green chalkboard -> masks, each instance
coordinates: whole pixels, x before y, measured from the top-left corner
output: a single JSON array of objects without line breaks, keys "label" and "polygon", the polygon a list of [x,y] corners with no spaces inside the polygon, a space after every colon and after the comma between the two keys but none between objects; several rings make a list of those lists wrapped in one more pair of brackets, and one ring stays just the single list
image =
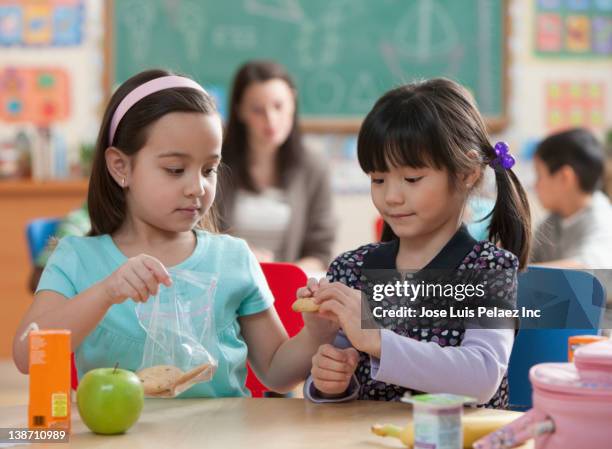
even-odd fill
[{"label": "green chalkboard", "polygon": [[500,0],[115,0],[109,3],[112,69],[110,77],[114,86],[141,70],[153,67],[162,67],[177,70],[192,76],[215,94],[221,103],[226,103],[231,77],[240,63],[253,58],[268,58],[283,63],[295,77],[298,87],[301,113],[307,122],[338,126],[358,123],[380,95],[391,87],[413,79],[446,76],[457,80],[472,90],[484,115],[493,123],[504,123],[506,107],[506,1]]}]

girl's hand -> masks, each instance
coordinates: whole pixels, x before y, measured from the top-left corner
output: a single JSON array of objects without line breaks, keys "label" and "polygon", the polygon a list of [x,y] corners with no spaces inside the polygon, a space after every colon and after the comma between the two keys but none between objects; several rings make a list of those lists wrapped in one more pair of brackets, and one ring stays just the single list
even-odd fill
[{"label": "girl's hand", "polygon": [[326,317],[337,322],[341,327],[352,345],[358,350],[369,354],[380,359],[381,345],[380,329],[366,329],[362,328],[362,300],[360,291],[349,287],[339,282],[323,284],[319,288],[314,294],[313,299],[315,303],[320,304],[319,315]]},{"label": "girl's hand", "polygon": [[324,278],[318,280],[315,278],[309,278],[306,286],[298,289],[296,294],[297,298],[309,298],[313,297],[315,293],[319,288],[320,285],[324,285],[330,283]]},{"label": "girl's hand", "polygon": [[152,295],[157,295],[159,283],[170,287],[172,282],[168,272],[161,262],[157,259],[142,253],[138,256],[131,258],[104,280],[103,285],[109,299],[110,305],[121,303],[129,298],[139,302],[144,302]]},{"label": "girl's hand", "polygon": [[[339,326],[333,316],[326,316],[320,313],[303,313],[302,316],[306,327],[312,335],[318,338],[322,341],[332,341],[339,330]],[[297,298],[311,298],[320,287],[330,283],[324,278],[318,280],[314,278],[310,278],[308,281],[306,286],[297,290]]]},{"label": "girl's hand", "polygon": [[336,395],[344,393],[350,385],[351,379],[359,361],[359,354],[354,348],[340,349],[328,344],[319,347],[317,353],[313,356],[311,373],[314,386],[322,393],[330,395]]}]

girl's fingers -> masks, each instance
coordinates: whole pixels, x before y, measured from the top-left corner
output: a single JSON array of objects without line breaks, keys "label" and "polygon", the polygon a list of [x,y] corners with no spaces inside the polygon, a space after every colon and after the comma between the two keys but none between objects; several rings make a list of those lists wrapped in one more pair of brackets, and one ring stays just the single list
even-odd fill
[{"label": "girl's fingers", "polygon": [[172,280],[168,272],[161,262],[154,258],[150,256],[144,256],[142,259],[142,263],[153,273],[159,283],[162,283],[168,287],[172,284]]},{"label": "girl's fingers", "polygon": [[158,291],[158,287],[159,283],[152,271],[151,271],[143,264],[138,264],[134,266],[134,270],[138,277],[144,282],[149,293],[153,295],[156,295]]},{"label": "girl's fingers", "polygon": [[126,286],[125,284],[124,289],[126,294],[126,298],[131,298],[135,301],[140,301],[139,296],[139,294],[137,290],[129,284],[127,280],[125,280]]},{"label": "girl's fingers", "polygon": [[347,359],[347,356],[341,349],[337,348],[330,344],[325,344],[320,346],[318,352],[317,350],[317,355],[323,356],[336,361],[344,363]]},{"label": "girl's fingers", "polygon": [[320,286],[320,290],[335,289],[341,291],[346,294],[347,293],[349,293],[352,289],[344,284],[340,282],[331,282],[326,281],[325,283],[321,282],[319,288]]},{"label": "girl's fingers", "polygon": [[317,366],[312,366],[311,373],[313,377],[320,381],[343,381],[345,382],[353,375],[346,372],[340,372],[323,369]]},{"label": "girl's fingers", "polygon": [[126,274],[125,278],[127,279],[131,286],[137,290],[139,294],[139,300],[144,302],[149,297],[149,293],[145,283],[140,278],[131,266],[130,269]]},{"label": "girl's fingers", "polygon": [[342,362],[333,359],[326,356],[321,355],[316,361],[317,362],[312,364],[321,370],[335,372],[342,374],[352,374],[351,367],[351,361],[348,359]]},{"label": "girl's fingers", "polygon": [[319,281],[315,278],[309,278],[307,282],[306,288],[307,287],[313,294],[319,287]]},{"label": "girl's fingers", "polygon": [[350,298],[347,297],[343,292],[338,289],[330,288],[331,289],[319,290],[313,298],[314,302],[320,304],[328,300],[333,299],[337,300],[342,303],[348,302]]},{"label": "girl's fingers", "polygon": [[359,362],[359,352],[354,348],[351,347],[343,350],[345,353],[347,357],[347,363],[351,368],[353,373]]},{"label": "girl's fingers", "polygon": [[296,295],[297,298],[307,298],[312,297],[312,293],[310,289],[307,287],[302,287],[297,290]]},{"label": "girl's fingers", "polygon": [[330,299],[320,304],[319,313],[331,313],[337,316],[340,321],[344,315],[346,309],[344,305],[335,299]]},{"label": "girl's fingers", "polygon": [[143,300],[138,287],[138,280],[135,275],[126,272],[121,281],[125,283],[125,286],[130,298],[135,301],[142,302]]}]

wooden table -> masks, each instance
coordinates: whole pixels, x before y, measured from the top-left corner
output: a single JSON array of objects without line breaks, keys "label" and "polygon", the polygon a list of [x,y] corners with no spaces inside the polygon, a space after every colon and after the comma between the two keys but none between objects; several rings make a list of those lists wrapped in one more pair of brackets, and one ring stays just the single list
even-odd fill
[{"label": "wooden table", "polygon": [[[405,426],[411,419],[411,406],[401,403],[358,401],[342,404],[315,404],[302,399],[277,399],[226,398],[222,399],[195,399],[179,400],[147,399],[140,419],[126,434],[115,436],[102,436],[91,433],[80,420],[76,406],[73,410],[73,430],[69,445],[37,444],[32,446],[60,449],[65,447],[84,448],[140,449],[169,448],[173,449],[190,448],[250,448],[282,449],[303,448],[403,448],[398,440],[378,437],[370,433],[370,425],[377,423],[392,423]],[[0,428],[25,427],[27,407],[23,406],[0,406]],[[487,414],[513,413],[518,417],[520,413],[469,408],[466,413]]]}]

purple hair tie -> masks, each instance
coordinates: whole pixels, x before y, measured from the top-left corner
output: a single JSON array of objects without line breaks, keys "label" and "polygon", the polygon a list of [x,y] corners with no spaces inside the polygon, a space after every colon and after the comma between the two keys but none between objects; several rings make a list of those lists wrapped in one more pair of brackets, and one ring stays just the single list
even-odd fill
[{"label": "purple hair tie", "polygon": [[509,171],[515,164],[515,159],[509,152],[509,147],[507,143],[502,141],[500,141],[495,144],[494,149],[496,157],[489,162],[490,167],[494,169],[499,167]]}]

